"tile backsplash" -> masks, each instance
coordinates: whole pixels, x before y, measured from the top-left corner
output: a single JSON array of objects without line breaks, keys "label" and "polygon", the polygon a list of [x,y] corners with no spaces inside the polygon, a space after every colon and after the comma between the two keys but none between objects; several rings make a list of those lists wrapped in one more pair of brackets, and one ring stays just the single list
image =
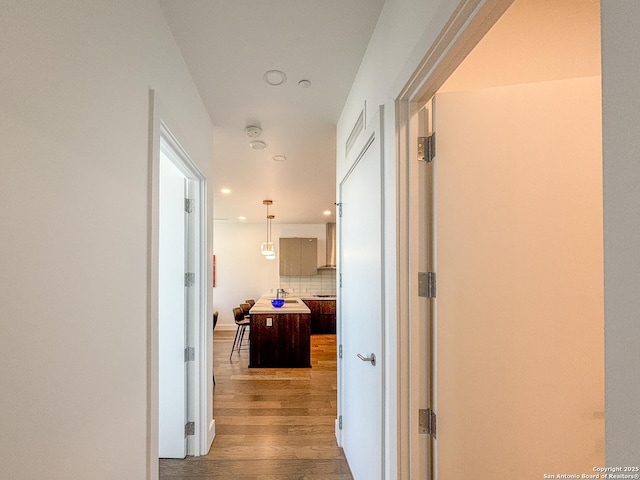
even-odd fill
[{"label": "tile backsplash", "polygon": [[317,275],[311,276],[280,276],[280,288],[282,288],[291,294],[311,294],[336,295],[336,270],[332,269],[319,269]]}]

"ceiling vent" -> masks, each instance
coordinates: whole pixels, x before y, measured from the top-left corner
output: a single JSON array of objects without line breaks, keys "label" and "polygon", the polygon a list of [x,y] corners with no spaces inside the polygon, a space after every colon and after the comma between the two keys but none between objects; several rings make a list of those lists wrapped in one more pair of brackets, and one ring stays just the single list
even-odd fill
[{"label": "ceiling vent", "polygon": [[346,149],[347,156],[358,138],[360,134],[364,129],[364,111],[361,112],[353,127],[351,132],[347,140],[345,145]]}]

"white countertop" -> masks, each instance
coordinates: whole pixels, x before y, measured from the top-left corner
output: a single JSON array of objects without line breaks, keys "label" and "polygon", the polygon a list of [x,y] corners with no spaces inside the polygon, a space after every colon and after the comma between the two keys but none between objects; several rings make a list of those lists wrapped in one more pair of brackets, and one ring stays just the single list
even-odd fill
[{"label": "white countertop", "polygon": [[272,307],[271,300],[276,297],[272,295],[264,295],[259,298],[250,310],[250,314],[267,314],[290,313],[310,313],[310,309],[306,306],[300,297],[289,296],[285,298],[285,304],[279,308]]}]

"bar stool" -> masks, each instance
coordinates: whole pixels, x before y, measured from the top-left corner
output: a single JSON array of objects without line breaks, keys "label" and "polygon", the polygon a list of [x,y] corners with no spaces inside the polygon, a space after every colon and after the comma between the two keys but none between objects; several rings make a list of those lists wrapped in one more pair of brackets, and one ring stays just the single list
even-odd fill
[{"label": "bar stool", "polygon": [[[242,303],[241,302],[240,307],[242,310],[245,319],[250,322],[250,313],[251,305],[248,303]],[[245,331],[244,328],[241,334],[240,342],[238,350],[239,351],[242,344],[243,339],[244,337]],[[250,331],[249,334],[250,336]]]},{"label": "bar stool", "polygon": [[240,350],[241,346],[244,335],[246,329],[250,324],[250,320],[246,317],[242,308],[240,307],[234,307],[233,310],[234,319],[237,326],[236,334],[234,340],[229,358],[231,360],[233,352],[236,347],[236,343],[238,346],[238,353]]},{"label": "bar stool", "polygon": [[244,315],[247,316],[249,316],[249,312],[251,308],[252,307],[250,303],[246,302],[248,303],[242,303],[239,305],[242,310]]}]

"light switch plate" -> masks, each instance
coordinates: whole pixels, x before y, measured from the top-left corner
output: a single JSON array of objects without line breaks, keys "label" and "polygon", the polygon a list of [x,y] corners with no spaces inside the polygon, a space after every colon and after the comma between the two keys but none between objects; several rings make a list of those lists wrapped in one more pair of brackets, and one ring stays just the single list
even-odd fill
[{"label": "light switch plate", "polygon": [[271,327],[273,324],[273,319],[269,317],[269,318],[266,319],[266,325],[267,327]]}]

